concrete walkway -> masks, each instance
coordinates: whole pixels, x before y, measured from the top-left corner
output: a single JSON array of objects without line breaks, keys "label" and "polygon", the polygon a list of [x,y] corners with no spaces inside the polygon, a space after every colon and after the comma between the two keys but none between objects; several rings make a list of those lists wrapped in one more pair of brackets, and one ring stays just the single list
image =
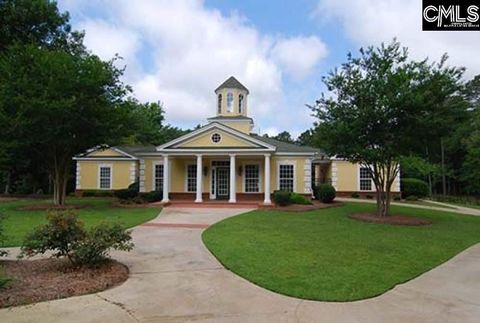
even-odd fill
[{"label": "concrete walkway", "polygon": [[[422,204],[391,202],[391,205],[403,206],[407,207],[427,209],[448,212],[462,214],[472,215],[476,216],[480,216],[480,209],[477,209],[465,207],[444,203],[433,201],[427,200],[428,203],[437,205],[439,206],[422,205]],[[337,198],[334,200],[339,201],[350,202],[375,204],[376,200],[361,199],[355,198]]]},{"label": "concrete walkway", "polygon": [[137,227],[133,232],[136,248],[130,253],[117,252],[114,257],[128,265],[132,276],[121,286],[96,294],[40,303],[33,305],[0,310],[0,322],[208,322],[397,322],[480,322],[480,245],[474,246],[442,265],[405,284],[400,285],[378,297],[361,301],[346,303],[332,303],[301,300],[280,295],[261,288],[239,277],[222,267],[201,242],[201,225],[210,224],[233,215],[247,211],[238,209],[197,209],[165,208],[161,215],[147,225]]}]

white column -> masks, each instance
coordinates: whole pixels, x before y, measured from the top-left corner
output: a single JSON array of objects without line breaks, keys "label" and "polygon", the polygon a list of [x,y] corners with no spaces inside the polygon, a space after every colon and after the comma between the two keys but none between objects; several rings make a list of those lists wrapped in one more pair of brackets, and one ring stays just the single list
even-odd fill
[{"label": "white column", "polygon": [[264,204],[271,204],[270,195],[270,155],[265,153],[264,177]]},{"label": "white column", "polygon": [[164,155],[164,163],[163,186],[163,198],[162,202],[164,203],[168,203],[169,201],[169,157],[168,155]]},{"label": "white column", "polygon": [[196,184],[196,198],[195,203],[201,203],[202,201],[202,187],[203,189],[202,180],[203,176],[202,171],[202,155],[197,155],[197,165]]},{"label": "white column", "polygon": [[236,181],[235,160],[235,156],[236,155],[232,154],[230,156],[230,196],[229,203],[235,203],[236,201]]}]

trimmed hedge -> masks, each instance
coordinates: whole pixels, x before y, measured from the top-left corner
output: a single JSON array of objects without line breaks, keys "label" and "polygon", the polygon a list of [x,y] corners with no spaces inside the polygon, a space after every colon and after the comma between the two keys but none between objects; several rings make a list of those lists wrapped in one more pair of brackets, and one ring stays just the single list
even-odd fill
[{"label": "trimmed hedge", "polygon": [[328,184],[323,184],[316,186],[314,189],[315,198],[323,202],[324,203],[332,203],[336,196],[336,191],[334,187],[332,185]]},{"label": "trimmed hedge", "polygon": [[160,201],[163,199],[163,191],[153,191],[145,193],[140,193],[139,196],[141,199],[148,203],[150,203]]},{"label": "trimmed hedge", "polygon": [[406,198],[410,196],[415,196],[418,198],[422,198],[428,196],[429,190],[428,184],[424,181],[418,179],[412,178],[404,178],[402,179],[401,180],[401,187],[402,195],[405,199]]},{"label": "trimmed hedge", "polygon": [[291,193],[290,198],[290,203],[294,204],[307,205],[311,205],[312,203],[311,201],[304,196],[300,194],[296,193]]},{"label": "trimmed hedge", "polygon": [[106,190],[86,190],[82,191],[82,196],[85,197],[112,197],[114,196],[114,192]]},{"label": "trimmed hedge", "polygon": [[274,191],[273,195],[273,199],[275,203],[281,206],[285,206],[291,204],[291,202],[290,198],[292,193],[287,191],[283,191],[277,190],[279,191]]}]

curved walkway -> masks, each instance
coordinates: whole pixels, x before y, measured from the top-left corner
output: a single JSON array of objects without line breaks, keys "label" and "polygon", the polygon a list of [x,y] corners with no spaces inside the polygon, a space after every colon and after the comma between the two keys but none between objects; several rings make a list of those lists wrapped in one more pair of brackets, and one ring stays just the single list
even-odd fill
[{"label": "curved walkway", "polygon": [[100,293],[26,306],[0,310],[0,322],[228,322],[425,322],[480,322],[480,245],[473,246],[444,264],[407,283],[398,286],[379,297],[350,303],[332,303],[301,300],[277,294],[259,287],[239,277],[222,267],[201,242],[201,235],[203,226],[246,211],[241,209],[197,209],[165,208],[159,216],[148,224],[135,228],[133,234],[136,245],[134,251],[127,253],[119,252],[113,256],[128,265],[132,275],[123,285]]}]

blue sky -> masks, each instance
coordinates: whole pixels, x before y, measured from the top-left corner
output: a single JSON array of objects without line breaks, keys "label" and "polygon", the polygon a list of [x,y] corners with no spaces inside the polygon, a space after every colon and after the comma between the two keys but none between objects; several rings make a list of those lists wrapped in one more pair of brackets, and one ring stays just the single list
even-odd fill
[{"label": "blue sky", "polygon": [[103,59],[110,59],[117,53],[125,59],[119,64],[128,66],[123,80],[134,87],[134,95],[142,101],[161,101],[165,106],[167,122],[185,128],[204,123],[206,118],[215,114],[215,97],[213,91],[220,83],[231,75],[235,76],[250,89],[249,113],[255,120],[256,132],[274,134],[286,129],[296,135],[311,127],[314,120],[305,105],[314,102],[324,90],[320,78],[343,62],[348,51],[356,52],[359,47],[388,42],[396,37],[410,49],[412,58],[429,57],[436,60],[445,52],[449,52],[451,64],[467,66],[466,79],[480,72],[480,62],[476,58],[480,49],[480,32],[421,32],[421,0],[304,0],[290,1],[174,0],[99,0],[95,1],[59,0],[60,9],[70,11],[73,28],[86,31],[86,46]]}]

